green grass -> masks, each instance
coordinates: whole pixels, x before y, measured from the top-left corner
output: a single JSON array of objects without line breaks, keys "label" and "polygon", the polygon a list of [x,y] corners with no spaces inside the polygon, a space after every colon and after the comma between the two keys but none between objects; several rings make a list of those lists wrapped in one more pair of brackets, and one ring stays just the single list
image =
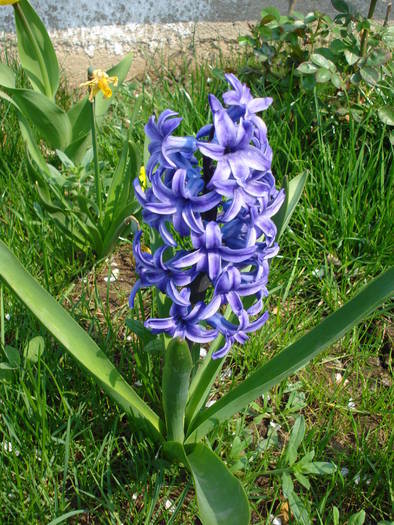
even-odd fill
[{"label": "green grass", "polygon": [[[144,436],[131,432],[127,419],[74,363],[11,294],[4,289],[4,316],[0,320],[6,343],[22,352],[30,338],[41,333],[46,341],[45,353],[36,365],[23,360],[10,384],[0,384],[0,503],[2,524],[47,523],[61,516],[70,523],[197,524],[194,493],[185,473],[168,465]],[[234,348],[221,379],[215,385],[212,398],[216,398],[269,357],[280,350],[357,292],[365,282],[392,264],[393,246],[391,232],[392,149],[388,131],[370,109],[360,122],[332,119],[324,101],[310,94],[278,93],[273,85],[268,93],[258,80],[252,84],[255,94],[275,96],[274,106],[264,114],[274,155],[273,171],[279,184],[286,173],[290,177],[306,170],[310,173],[305,193],[281,242],[280,256],[273,261],[270,278],[270,321],[242,348]],[[350,515],[365,508],[368,524],[390,519],[392,508],[391,466],[392,462],[391,365],[390,312],[386,306],[298,374],[210,435],[212,446],[238,474],[246,488],[253,510],[253,523],[269,524],[269,516],[284,513],[280,476],[266,474],[283,463],[284,447],[297,414],[304,414],[308,430],[301,446],[303,453],[314,449],[316,461],[333,461],[339,468],[334,474],[312,479],[309,492],[297,483],[296,490],[316,523],[331,525],[333,505],[340,509],[340,523],[346,523]],[[132,384],[141,381],[138,391],[159,411],[161,356],[147,353],[127,338],[124,321],[129,313],[125,299],[115,311],[100,291],[102,280],[99,267],[90,287],[80,283],[93,261],[76,253],[37,207],[35,189],[27,174],[15,114],[1,102],[0,196],[0,235],[38,280],[64,303],[109,354]],[[184,116],[181,133],[193,133],[208,120],[208,93],[220,94],[226,85],[219,70],[202,68],[193,73],[164,71],[159,78],[125,86],[102,132],[100,150],[106,162],[115,165],[124,131],[137,94],[143,99],[132,135],[142,145],[143,127],[151,113],[170,107]],[[64,91],[64,105],[70,96]]]}]

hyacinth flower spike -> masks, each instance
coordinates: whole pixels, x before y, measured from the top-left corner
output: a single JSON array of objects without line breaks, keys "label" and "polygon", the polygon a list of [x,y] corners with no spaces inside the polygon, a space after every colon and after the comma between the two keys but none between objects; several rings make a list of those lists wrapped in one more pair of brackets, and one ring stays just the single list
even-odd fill
[{"label": "hyacinth flower spike", "polygon": [[203,188],[203,181],[200,179],[192,179],[187,182],[187,171],[183,169],[179,169],[173,174],[171,190],[165,186],[159,173],[155,173],[152,177],[152,191],[158,201],[152,202],[146,201],[144,205],[147,210],[153,213],[166,216],[172,215],[174,228],[183,236],[189,235],[191,230],[196,233],[203,233],[204,229],[203,225],[199,216],[200,212],[205,212],[217,206],[222,197],[213,191],[199,197],[198,194]]},{"label": "hyacinth flower spike", "polygon": [[261,98],[253,98],[249,89],[246,85],[241,83],[237,77],[233,74],[227,74],[224,76],[233,89],[223,94],[223,100],[227,106],[231,106],[229,113],[234,118],[246,117],[254,116],[254,114],[265,110],[272,104],[273,100],[271,97]]},{"label": "hyacinth flower spike", "polygon": [[180,272],[171,267],[171,262],[164,262],[164,256],[167,246],[162,246],[156,251],[153,256],[149,253],[141,251],[141,241],[142,231],[138,231],[133,242],[133,250],[136,263],[136,270],[139,276],[131,292],[129,299],[129,306],[133,308],[136,294],[140,288],[147,287],[156,286],[162,293],[166,293],[174,303],[184,307],[190,304],[178,290],[177,286],[185,286],[189,284],[194,280],[196,273],[192,270]]},{"label": "hyacinth flower spike", "polygon": [[206,306],[202,301],[193,306],[189,303],[190,297],[190,289],[184,288],[180,293],[185,302],[188,302],[190,306],[180,306],[174,303],[171,307],[170,312],[170,318],[149,319],[144,325],[154,333],[164,332],[173,337],[179,337],[183,339],[187,338],[191,341],[198,343],[205,343],[213,341],[219,332],[215,329],[204,329],[199,323],[213,316],[217,311],[220,306],[220,297],[215,298]]},{"label": "hyacinth flower spike", "polygon": [[222,244],[222,234],[219,226],[215,221],[210,221],[207,225],[204,233],[200,235],[192,234],[192,238],[193,246],[197,249],[190,253],[181,257],[177,260],[173,262],[173,266],[180,269],[196,265],[196,271],[208,273],[210,280],[216,279],[222,271],[222,261],[240,263],[251,257],[256,249],[253,246],[239,249],[232,249],[227,247]]},{"label": "hyacinth flower spike", "polygon": [[217,99],[211,94],[209,98],[213,116],[216,142],[206,142],[198,141],[198,147],[202,154],[212,159],[217,161],[216,169],[213,177],[208,185],[210,189],[214,188],[216,182],[224,183],[232,175],[237,180],[244,180],[248,177],[250,169],[254,169],[264,171],[270,168],[270,165],[262,152],[254,146],[250,144],[254,130],[253,124],[246,120],[241,120],[239,124],[235,124]]},{"label": "hyacinth flower spike", "polygon": [[174,137],[172,134],[179,125],[182,120],[181,118],[175,118],[177,113],[168,109],[161,113],[156,124],[154,115],[151,117],[145,127],[146,134],[150,140],[148,147],[150,153],[150,157],[146,167],[148,178],[152,175],[154,168],[158,165],[163,168],[191,167],[191,161],[193,154],[196,149],[196,139],[192,137]]}]

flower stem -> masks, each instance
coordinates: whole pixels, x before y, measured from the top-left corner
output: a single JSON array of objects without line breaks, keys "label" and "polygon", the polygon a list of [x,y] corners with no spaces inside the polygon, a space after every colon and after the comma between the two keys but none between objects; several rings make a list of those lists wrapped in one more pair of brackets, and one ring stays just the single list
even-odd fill
[{"label": "flower stem", "polygon": [[102,196],[101,185],[99,175],[98,153],[97,142],[97,135],[95,113],[95,98],[91,103],[91,124],[92,142],[93,150],[94,170],[95,180],[96,196],[99,213],[99,218],[101,218],[102,210]]},{"label": "flower stem", "polygon": [[[365,28],[362,33],[361,38],[360,46],[361,54],[362,57],[365,57],[367,49],[368,37],[368,29]],[[367,17],[367,19],[372,19],[375,9],[377,1],[378,0],[371,0]]]},{"label": "flower stem", "polygon": [[19,4],[19,2],[13,4],[14,9],[18,14],[28,35],[36,56],[41,73],[42,79],[44,84],[44,88],[47,96],[53,98],[54,94],[52,91],[47,69],[44,60],[43,56],[40,50],[34,35],[22,9]]}]

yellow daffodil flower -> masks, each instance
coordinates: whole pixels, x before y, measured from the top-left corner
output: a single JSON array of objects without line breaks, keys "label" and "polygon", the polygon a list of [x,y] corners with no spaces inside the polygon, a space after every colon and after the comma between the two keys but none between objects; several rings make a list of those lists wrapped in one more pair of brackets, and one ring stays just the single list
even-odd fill
[{"label": "yellow daffodil flower", "polygon": [[110,98],[112,95],[112,91],[109,85],[111,83],[116,87],[118,84],[118,76],[110,76],[105,72],[99,69],[97,69],[92,71],[88,81],[81,84],[80,83],[80,87],[89,87],[89,98],[90,102],[92,102],[100,90],[102,92],[105,98]]},{"label": "yellow daffodil flower", "polygon": [[0,5],[10,5],[18,2],[20,0],[0,0]]},{"label": "yellow daffodil flower", "polygon": [[140,180],[143,189],[146,189],[147,185],[147,181],[146,172],[144,166],[141,166],[140,171],[139,178],[139,182]]}]

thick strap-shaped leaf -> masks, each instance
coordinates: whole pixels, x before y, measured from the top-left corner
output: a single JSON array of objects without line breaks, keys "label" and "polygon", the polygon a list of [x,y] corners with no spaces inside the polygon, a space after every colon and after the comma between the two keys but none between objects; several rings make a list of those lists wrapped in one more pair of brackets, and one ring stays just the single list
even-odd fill
[{"label": "thick strap-shaped leaf", "polygon": [[132,142],[128,141],[124,143],[120,159],[113,175],[111,183],[108,192],[105,209],[106,220],[110,223],[112,222],[112,218],[117,215],[117,211],[125,207],[133,199],[132,184],[133,179],[136,177],[139,169],[139,164],[138,153],[135,146]]},{"label": "thick strap-shaped leaf", "polygon": [[0,86],[8,87],[10,88],[14,88],[15,86],[15,74],[12,69],[7,66],[6,64],[2,63],[0,63]]},{"label": "thick strap-shaped leaf", "polygon": [[3,242],[0,240],[0,276],[19,297],[38,319],[71,354],[95,379],[122,408],[125,412],[139,420],[151,430],[154,437],[159,441],[163,440],[161,432],[163,424],[157,414],[145,403],[125,380],[103,352],[91,338],[70,315],[24,268]]},{"label": "thick strap-shaped leaf", "polygon": [[55,149],[63,149],[70,142],[71,136],[71,127],[69,119],[66,113],[47,97],[40,93],[25,89],[4,88],[4,90],[14,101],[25,118],[29,118],[34,124],[41,135],[47,142],[49,146]]},{"label": "thick strap-shaped leaf", "polygon": [[184,340],[174,339],[170,343],[165,351],[165,364],[164,364],[162,385],[163,403],[167,429],[167,439],[170,441],[175,441],[183,443],[184,437],[184,427],[185,409],[188,392],[190,376],[193,365],[189,348],[187,344]]},{"label": "thick strap-shaped leaf", "polygon": [[298,175],[289,181],[286,176],[284,180],[285,200],[279,211],[273,218],[273,220],[277,227],[277,233],[276,240],[278,240],[283,233],[287,226],[299,200],[302,194],[307,178],[307,173],[305,172]]},{"label": "thick strap-shaped leaf", "polygon": [[394,268],[391,268],[366,286],[358,295],[324,320],[307,334],[281,352],[251,375],[242,383],[224,396],[211,407],[201,412],[196,419],[185,442],[190,443],[198,441],[209,432],[218,424],[244,409],[254,400],[284,379],[305,365],[313,358],[337,340],[391,296],[394,291]]},{"label": "thick strap-shaped leaf", "polygon": [[238,479],[229,471],[224,463],[206,446],[200,443],[185,448],[189,468],[192,472],[197,498],[199,510],[199,517],[204,525],[248,525],[250,521],[250,514],[248,502],[244,489]]},{"label": "thick strap-shaped leaf", "polygon": [[20,61],[28,76],[34,90],[38,91],[50,98],[53,99],[56,93],[59,83],[59,67],[55,52],[51,41],[44,25],[39,17],[27,0],[20,0],[14,7],[17,38]]}]

